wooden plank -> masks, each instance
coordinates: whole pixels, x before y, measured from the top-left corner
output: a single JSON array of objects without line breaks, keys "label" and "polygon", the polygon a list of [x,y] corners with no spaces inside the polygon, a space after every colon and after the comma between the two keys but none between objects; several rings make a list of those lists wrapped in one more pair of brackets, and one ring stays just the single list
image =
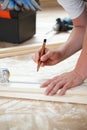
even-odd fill
[{"label": "wooden plank", "polygon": [[[1,49],[0,50],[0,58],[3,58],[16,56],[28,54],[36,52],[41,46],[42,45],[39,44],[35,45],[30,45],[26,46],[28,45],[16,47],[12,47]],[[52,44],[47,44],[47,47],[54,49],[55,49],[62,45],[64,43],[54,43]]]},{"label": "wooden plank", "polygon": [[45,101],[56,102],[63,102],[74,103],[87,104],[87,86],[80,86],[76,88],[71,89],[67,91],[66,95],[62,96],[58,96],[58,92],[56,95],[52,96],[46,96],[44,93],[45,89],[39,88],[39,86],[38,84],[35,88],[35,85],[29,84],[14,84],[8,83],[6,84],[2,83],[1,85],[0,83],[1,88],[0,86],[0,97],[12,98],[19,99],[25,99],[30,100],[28,99],[37,100]]},{"label": "wooden plank", "polygon": [[23,93],[15,92],[17,93],[13,92],[4,92],[0,91],[0,97],[12,98],[17,99],[23,99],[27,100],[25,99],[30,100],[39,100],[43,101],[58,102],[64,102],[68,103],[66,102],[70,103],[85,104],[87,104],[87,99],[86,101],[87,97],[87,96],[83,96],[77,95],[78,96],[74,95],[69,95],[60,97],[56,95],[57,96],[46,96],[42,94],[32,93]]}]

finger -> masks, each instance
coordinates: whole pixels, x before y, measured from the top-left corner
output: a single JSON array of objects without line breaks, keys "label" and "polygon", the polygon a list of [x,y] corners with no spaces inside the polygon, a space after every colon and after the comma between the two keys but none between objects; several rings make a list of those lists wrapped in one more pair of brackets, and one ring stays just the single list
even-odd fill
[{"label": "finger", "polygon": [[43,88],[48,86],[51,82],[50,78],[49,80],[48,80],[41,85],[40,87]]},{"label": "finger", "polygon": [[59,90],[63,87],[64,83],[62,82],[60,82],[56,84],[53,88],[54,89],[51,89],[50,93],[47,95],[51,96],[57,93],[58,91]]},{"label": "finger", "polygon": [[51,82],[48,86],[48,87],[45,92],[46,95],[50,95],[50,94],[55,86],[56,85],[56,81]]},{"label": "finger", "polygon": [[46,65],[43,61],[41,64],[41,67],[47,66]]},{"label": "finger", "polygon": [[[42,89],[43,87],[47,87],[51,82],[54,82],[56,85],[59,81],[57,78],[59,77],[57,76],[53,78],[48,80],[41,85]],[[60,83],[60,85],[62,81],[60,80],[61,81]]]},{"label": "finger", "polygon": [[51,56],[51,54],[48,50],[48,52],[44,54],[41,58],[42,63],[43,62],[46,62]]},{"label": "finger", "polygon": [[59,93],[59,96],[65,95],[65,94],[67,90],[68,88],[69,90],[69,84],[66,84],[61,90]]}]

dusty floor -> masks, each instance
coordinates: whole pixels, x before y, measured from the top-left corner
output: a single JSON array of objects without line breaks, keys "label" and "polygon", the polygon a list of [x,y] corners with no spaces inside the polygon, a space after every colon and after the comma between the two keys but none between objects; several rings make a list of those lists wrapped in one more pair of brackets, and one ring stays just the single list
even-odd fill
[{"label": "dusty floor", "polygon": [[35,101],[15,100],[7,99],[0,99],[0,129],[3,130],[87,130],[87,106],[78,105],[63,103],[55,103]]}]

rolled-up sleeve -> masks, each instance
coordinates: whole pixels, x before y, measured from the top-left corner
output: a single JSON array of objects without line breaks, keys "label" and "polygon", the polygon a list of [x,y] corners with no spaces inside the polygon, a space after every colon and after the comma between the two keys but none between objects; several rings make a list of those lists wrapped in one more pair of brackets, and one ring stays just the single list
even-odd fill
[{"label": "rolled-up sleeve", "polygon": [[85,2],[82,0],[57,0],[60,5],[67,11],[71,18],[72,19],[74,19],[80,16],[84,10],[85,6]]}]

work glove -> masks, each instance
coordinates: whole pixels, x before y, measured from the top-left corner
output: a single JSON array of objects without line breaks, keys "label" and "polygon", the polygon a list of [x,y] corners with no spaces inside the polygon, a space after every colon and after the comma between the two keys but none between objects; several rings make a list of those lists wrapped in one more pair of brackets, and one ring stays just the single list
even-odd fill
[{"label": "work glove", "polygon": [[41,10],[41,8],[39,4],[34,0],[0,0],[1,5],[2,3],[2,8],[0,9],[5,10],[6,9],[19,11],[22,10],[32,10],[34,12],[38,10]]}]

